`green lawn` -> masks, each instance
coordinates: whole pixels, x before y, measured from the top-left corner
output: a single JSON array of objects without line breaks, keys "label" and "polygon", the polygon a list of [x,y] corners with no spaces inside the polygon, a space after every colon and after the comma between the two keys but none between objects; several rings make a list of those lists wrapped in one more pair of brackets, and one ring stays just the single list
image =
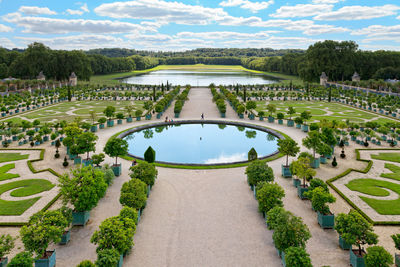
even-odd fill
[{"label": "green lawn", "polygon": [[357,179],[349,182],[346,186],[351,190],[359,192],[373,196],[388,196],[389,192],[385,188],[389,189],[395,192],[399,195],[399,198],[392,200],[382,200],[376,199],[360,196],[360,198],[368,204],[372,208],[377,212],[382,215],[400,215],[400,185],[393,183],[385,181],[373,179]]},{"label": "green lawn", "polygon": [[0,163],[7,162],[16,161],[26,159],[28,159],[29,155],[22,155],[19,153],[0,153]]},{"label": "green lawn", "polygon": [[20,177],[20,175],[18,174],[6,173],[10,170],[15,168],[15,164],[13,163],[9,164],[7,164],[1,167],[0,168],[0,181],[8,180],[11,179]]},{"label": "green lawn", "polygon": [[[8,191],[13,190],[10,195],[14,197],[24,197],[34,195],[52,189],[55,185],[50,182],[51,181],[40,179],[31,179],[25,180],[16,181],[0,185],[0,195]],[[35,198],[23,200],[15,201],[7,201],[0,198],[0,215],[2,216],[21,215],[37,201],[41,197],[35,197]]]},{"label": "green lawn", "polygon": [[144,110],[143,105],[145,101],[133,100],[135,101],[124,100],[118,101],[98,100],[96,101],[83,101],[65,102],[49,107],[38,110],[25,114],[18,115],[18,117],[15,117],[8,120],[12,121],[17,122],[18,120],[25,119],[31,120],[38,119],[44,122],[64,120],[71,121],[78,116],[85,120],[89,120],[90,118],[89,112],[93,110],[96,112],[97,119],[104,116],[103,111],[108,106],[114,106],[116,109],[116,113],[122,112],[126,115],[125,107],[129,105],[133,105],[136,111],[137,109]]},{"label": "green lawn", "polygon": [[400,167],[396,165],[388,163],[385,163],[385,168],[386,168],[393,172],[391,173],[383,173],[379,176],[391,179],[398,180],[400,181]]},{"label": "green lawn", "polygon": [[380,153],[377,155],[372,154],[371,157],[372,159],[383,160],[392,162],[396,162],[400,163],[400,153]]}]

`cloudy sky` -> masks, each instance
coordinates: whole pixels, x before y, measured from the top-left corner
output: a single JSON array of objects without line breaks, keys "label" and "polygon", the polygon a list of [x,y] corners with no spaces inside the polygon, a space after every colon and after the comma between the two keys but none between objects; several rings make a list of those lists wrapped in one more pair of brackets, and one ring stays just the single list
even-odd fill
[{"label": "cloudy sky", "polygon": [[290,0],[286,1],[272,0],[265,1],[257,0],[159,0],[109,1],[95,0],[82,2],[45,0],[0,0],[0,46],[8,48],[22,48],[35,41],[41,42],[55,49],[85,49],[108,47],[116,47],[163,51],[192,49],[201,47],[274,48],[306,48],[314,42],[327,39],[338,40],[355,40],[362,49],[373,50],[383,49],[400,50],[400,0]]}]

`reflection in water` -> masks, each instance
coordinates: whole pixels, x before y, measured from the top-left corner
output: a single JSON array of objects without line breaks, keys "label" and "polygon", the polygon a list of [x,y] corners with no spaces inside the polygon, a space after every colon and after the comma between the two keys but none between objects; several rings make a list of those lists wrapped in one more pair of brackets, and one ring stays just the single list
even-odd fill
[{"label": "reflection in water", "polygon": [[224,124],[220,125],[214,124],[184,124],[180,125],[173,125],[147,129],[133,133],[125,137],[129,145],[129,153],[135,155],[142,157],[147,148],[150,146],[156,151],[158,161],[181,163],[201,163],[205,164],[218,163],[226,163],[247,160],[247,153],[254,146],[260,158],[277,151],[277,141],[269,141],[268,133],[250,128],[233,126]]},{"label": "reflection in water", "polygon": [[207,86],[212,83],[219,85],[232,85],[240,84],[244,85],[251,84],[268,84],[276,82],[278,81],[273,78],[265,75],[243,71],[217,71],[195,70],[159,70],[134,76],[124,79],[123,82],[134,84],[156,85],[160,85],[168,80],[170,84],[183,86],[189,84],[193,86]]},{"label": "reflection in water", "polygon": [[273,141],[277,138],[273,135],[268,133],[267,136],[267,140],[269,141]]}]

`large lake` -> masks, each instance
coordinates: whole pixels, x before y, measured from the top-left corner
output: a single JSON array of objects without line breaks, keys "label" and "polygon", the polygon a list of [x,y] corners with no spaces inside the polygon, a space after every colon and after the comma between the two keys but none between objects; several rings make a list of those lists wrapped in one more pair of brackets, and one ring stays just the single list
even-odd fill
[{"label": "large lake", "polygon": [[173,85],[186,85],[188,84],[194,86],[207,86],[212,83],[216,85],[231,85],[240,84],[244,85],[251,84],[266,84],[275,83],[278,81],[268,76],[260,74],[243,71],[219,71],[183,70],[158,70],[130,77],[122,80],[123,82],[133,84],[156,85],[166,84],[168,82]]}]

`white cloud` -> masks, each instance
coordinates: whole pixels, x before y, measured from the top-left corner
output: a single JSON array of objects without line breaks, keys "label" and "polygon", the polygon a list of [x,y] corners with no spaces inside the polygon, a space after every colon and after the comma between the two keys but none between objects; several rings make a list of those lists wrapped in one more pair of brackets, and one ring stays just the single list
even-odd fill
[{"label": "white cloud", "polygon": [[140,19],[160,21],[171,23],[194,25],[206,25],[214,21],[218,18],[224,17],[228,15],[222,8],[207,8],[197,5],[189,5],[177,2],[168,2],[161,0],[135,0],[137,1],[117,2],[102,4],[94,9],[97,15],[121,19],[120,18]]},{"label": "white cloud", "polygon": [[353,35],[365,35],[367,38],[361,41],[364,43],[368,43],[378,41],[389,41],[400,42],[400,25],[389,26],[379,25],[372,25],[370,26],[362,29],[356,30],[351,33]]},{"label": "white cloud", "polygon": [[261,10],[266,9],[272,4],[274,3],[274,0],[265,1],[261,2],[253,2],[246,0],[227,0],[222,2],[218,5],[225,7],[229,7],[238,6],[243,9],[247,9],[254,13],[256,13]]},{"label": "white cloud", "polygon": [[289,18],[298,17],[305,17],[314,16],[322,13],[331,11],[333,7],[333,5],[325,4],[297,4],[299,5],[291,6],[282,6],[277,10],[275,14],[271,14],[270,16],[272,17],[281,18],[286,18],[291,17]]},{"label": "white cloud", "polygon": [[12,49],[10,48],[15,48],[16,46],[10,39],[6,38],[0,38],[0,47],[7,48]]},{"label": "white cloud", "polygon": [[216,158],[212,158],[205,161],[204,164],[212,164],[225,163],[241,161],[247,160],[246,158],[246,154],[244,153],[236,153],[238,154],[228,155],[222,154]]},{"label": "white cloud", "polygon": [[[176,37],[183,38],[194,38],[222,40],[231,39],[240,39],[242,40],[255,38],[256,39],[264,39],[268,37],[271,32],[271,31],[266,31],[254,33],[228,32],[230,31],[221,31],[217,32],[180,32],[176,34]],[[276,32],[277,31],[273,31],[272,32]]]},{"label": "white cloud", "polygon": [[395,5],[385,5],[381,6],[345,6],[335,11],[328,12],[326,13],[320,14],[314,17],[315,20],[331,20],[329,21],[338,20],[360,20],[378,18],[387,16],[396,15],[397,11],[400,7]]},{"label": "white cloud", "polygon": [[120,47],[124,43],[123,39],[111,36],[105,35],[97,35],[91,34],[87,35],[83,35],[67,36],[63,37],[47,38],[25,37],[14,37],[20,40],[25,46],[33,42],[40,42],[54,49],[72,50],[79,49],[86,50],[96,48],[102,48],[107,47],[111,48],[116,47]]},{"label": "white cloud", "polygon": [[18,13],[11,13],[3,16],[3,20],[24,28],[23,32],[27,33],[48,34],[64,34],[73,32],[86,33],[95,33],[99,34],[110,33],[123,33],[139,31],[156,31],[153,27],[124,22],[105,20],[95,20],[73,19],[69,20],[65,19],[57,19],[41,17],[25,17]]},{"label": "white cloud", "polygon": [[345,0],[313,0],[312,2],[315,4],[334,4]]},{"label": "white cloud", "polygon": [[24,13],[28,15],[55,15],[58,13],[54,11],[53,11],[46,7],[28,6],[22,6],[17,10],[20,12]]},{"label": "white cloud", "polygon": [[10,32],[14,30],[12,28],[2,24],[0,24],[0,32]]},{"label": "white cloud", "polygon": [[89,10],[87,5],[86,3],[84,4],[79,8],[81,9],[76,10],[68,9],[65,11],[71,15],[83,15],[85,13],[89,12]]}]

